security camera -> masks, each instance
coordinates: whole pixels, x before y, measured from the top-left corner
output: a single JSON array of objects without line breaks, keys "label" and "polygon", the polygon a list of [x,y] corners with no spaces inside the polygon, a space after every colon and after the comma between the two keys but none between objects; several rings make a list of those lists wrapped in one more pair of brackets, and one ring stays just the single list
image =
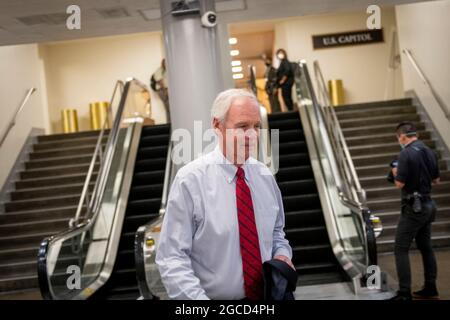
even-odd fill
[{"label": "security camera", "polygon": [[215,12],[211,11],[208,11],[204,13],[201,18],[202,25],[205,27],[211,28],[216,26],[217,24],[217,15]]}]

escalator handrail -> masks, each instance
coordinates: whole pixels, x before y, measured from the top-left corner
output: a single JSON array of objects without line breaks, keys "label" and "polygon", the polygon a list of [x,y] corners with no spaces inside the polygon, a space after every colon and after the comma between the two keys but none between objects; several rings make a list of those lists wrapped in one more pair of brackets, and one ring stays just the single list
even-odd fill
[{"label": "escalator handrail", "polygon": [[[321,110],[323,116],[324,108],[327,108],[327,111],[332,117],[324,117],[325,122],[328,127],[328,132],[331,139],[340,153],[337,153],[338,159],[340,163],[344,164],[343,170],[345,170],[349,179],[345,179],[341,182],[350,182],[350,187],[351,191],[346,193],[348,197],[352,196],[356,202],[359,202],[363,204],[366,202],[364,189],[362,188],[344,136],[334,109],[331,104],[328,91],[326,88],[322,72],[318,61],[317,60],[313,63],[316,79],[317,87],[321,94],[323,100],[322,104],[326,104],[322,106],[316,101],[318,110]],[[347,194],[351,192],[351,195]]]},{"label": "escalator handrail", "polygon": [[163,188],[160,210],[158,216],[138,228],[135,234],[134,250],[136,273],[138,287],[142,297],[145,299],[158,299],[158,297],[152,293],[147,284],[146,267],[146,257],[144,253],[146,246],[147,238],[147,234],[156,228],[160,230],[163,218],[165,214],[170,186],[174,176],[175,166],[171,159],[173,146],[173,142],[169,140],[169,145],[166,160]]},{"label": "escalator handrail", "polygon": [[[115,120],[113,128],[109,134],[105,149],[105,152],[102,152],[102,142],[108,123],[112,116],[112,112],[111,110],[117,90],[120,90],[121,97],[124,92],[124,81],[118,80],[115,84],[108,109],[108,117],[105,117],[101,130],[99,134],[94,152],[90,164],[76,212],[74,218],[69,221],[69,226],[74,226],[78,224],[81,218],[81,213],[86,201],[86,212],[85,217],[89,217],[92,211],[95,210],[94,205],[98,205],[96,199],[100,198],[104,190],[103,187],[107,177],[104,173],[109,171],[112,158],[112,152],[117,140],[117,136],[120,123],[117,126]],[[100,162],[100,168],[95,183],[94,188],[91,195],[89,195],[89,187],[93,174],[94,168],[97,161],[98,157]],[[116,119],[121,117],[124,106],[119,106],[117,113]],[[96,196],[98,192],[100,196]]]},{"label": "escalator handrail", "polygon": [[[56,241],[63,242],[82,234],[87,231],[91,230],[94,226],[100,211],[98,207],[91,217],[82,222],[76,224],[72,224],[69,228],[49,237],[43,239],[39,247],[37,268],[38,272],[38,280],[42,296],[46,299],[54,299],[51,293],[49,283],[49,279],[47,271],[47,261],[49,249]],[[122,93],[118,110],[114,120],[114,124],[110,134],[118,134],[130,87],[131,84],[135,84],[143,89],[148,91],[148,88],[138,80],[134,78],[128,78],[124,85],[124,89]],[[105,172],[105,175],[108,176],[109,172]],[[117,142],[117,138],[111,141]],[[100,203],[101,199],[97,199],[98,203]],[[117,128],[114,132],[114,128]]]},{"label": "escalator handrail", "polygon": [[[366,255],[366,265],[377,264],[376,242],[373,227],[370,220],[370,211],[365,202],[360,201],[360,197],[355,197],[355,193],[345,192],[345,187],[342,186],[342,181],[345,181],[342,176],[343,175],[339,170],[336,163],[332,163],[331,167],[333,171],[332,176],[335,181],[339,195],[339,199],[343,205],[347,207],[356,214],[363,228],[364,244],[367,250]],[[322,108],[317,100],[315,92],[308,70],[307,66],[305,61],[301,61],[299,64],[306,80],[307,90],[308,90],[312,101],[312,105],[316,113],[323,123],[327,125],[326,117],[325,119]],[[328,140],[332,140],[332,135],[327,129],[328,135]],[[333,157],[329,157],[330,162],[336,156],[335,152],[331,151],[333,153]],[[352,162],[350,155],[348,155],[348,161]],[[361,194],[365,194],[363,190]],[[345,145],[345,140],[342,141]]]}]

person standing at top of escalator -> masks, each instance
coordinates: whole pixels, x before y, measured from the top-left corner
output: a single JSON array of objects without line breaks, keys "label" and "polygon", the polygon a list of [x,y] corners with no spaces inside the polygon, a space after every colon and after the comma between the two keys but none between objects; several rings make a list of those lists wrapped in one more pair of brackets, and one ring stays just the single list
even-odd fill
[{"label": "person standing at top of escalator", "polygon": [[293,110],[292,89],[294,82],[294,74],[292,68],[291,63],[288,59],[286,51],[283,49],[277,49],[276,56],[280,63],[279,67],[277,71],[277,85],[281,88],[283,100],[288,110],[291,111]]},{"label": "person standing at top of escalator", "polygon": [[157,93],[161,100],[164,104],[166,110],[169,110],[169,101],[168,88],[167,73],[166,68],[165,59],[162,59],[161,64],[161,66],[153,73],[151,77],[150,84],[151,88]]},{"label": "person standing at top of escalator", "polygon": [[278,81],[277,73],[277,69],[273,68],[272,61],[270,58],[264,57],[266,67],[265,76],[266,82],[265,86],[265,90],[269,99],[270,104],[272,113],[281,111],[280,104],[278,98],[278,92],[277,79]]}]

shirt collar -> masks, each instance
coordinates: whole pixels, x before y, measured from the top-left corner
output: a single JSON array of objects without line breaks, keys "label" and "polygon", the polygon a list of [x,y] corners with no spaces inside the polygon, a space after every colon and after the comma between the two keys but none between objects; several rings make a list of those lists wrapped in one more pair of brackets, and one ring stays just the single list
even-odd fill
[{"label": "shirt collar", "polygon": [[[232,183],[236,176],[237,170],[237,166],[235,165],[225,157],[222,151],[217,144],[213,152],[214,158],[214,163],[220,166],[221,171],[225,178],[228,183]],[[249,176],[250,172],[249,165],[253,163],[253,158],[249,157],[242,166],[245,173],[245,179],[248,183],[250,181]]]}]

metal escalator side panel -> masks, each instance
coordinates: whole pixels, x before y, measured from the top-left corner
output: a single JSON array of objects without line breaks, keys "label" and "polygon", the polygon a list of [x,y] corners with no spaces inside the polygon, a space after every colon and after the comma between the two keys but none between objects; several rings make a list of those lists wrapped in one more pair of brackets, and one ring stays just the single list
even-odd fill
[{"label": "metal escalator side panel", "polygon": [[318,149],[320,148],[317,143],[316,138],[318,134],[313,132],[311,124],[310,113],[314,110],[307,111],[308,107],[303,105],[299,107],[300,116],[308,149],[315,180],[323,213],[326,227],[330,242],[333,252],[341,267],[351,280],[355,279],[358,280],[362,275],[359,268],[347,254],[345,249],[342,243],[343,237],[339,224],[335,216],[335,211],[342,213],[349,210],[340,204],[336,188],[332,189],[327,184],[326,175],[332,174],[330,168],[326,168],[328,160],[323,158]]},{"label": "metal escalator side panel", "polygon": [[44,299],[85,299],[89,297],[105,283],[111,275],[116,257],[129,192],[143,123],[137,121],[126,128],[122,128],[116,143],[111,169],[108,175],[104,193],[93,219],[59,234],[46,239],[41,243],[38,259],[38,276],[41,292]]}]

